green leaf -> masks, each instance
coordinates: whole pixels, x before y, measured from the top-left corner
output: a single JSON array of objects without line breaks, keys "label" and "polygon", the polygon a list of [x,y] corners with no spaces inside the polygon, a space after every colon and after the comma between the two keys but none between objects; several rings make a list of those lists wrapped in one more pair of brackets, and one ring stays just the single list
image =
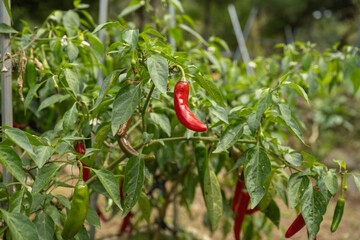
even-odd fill
[{"label": "green leaf", "polygon": [[25,113],[31,102],[37,91],[43,84],[47,82],[47,80],[45,81],[43,81],[37,84],[30,88],[30,89],[25,98],[24,105],[24,113]]},{"label": "green leaf", "polygon": [[298,153],[286,153],[284,156],[285,160],[291,164],[293,164],[295,166],[301,166],[303,159],[302,155]]},{"label": "green leaf", "polygon": [[124,31],[123,36],[123,40],[128,44],[130,48],[130,52],[131,52],[136,48],[139,36],[139,30],[137,29],[131,29]]},{"label": "green leaf", "polygon": [[287,127],[288,130],[305,145],[307,144],[304,141],[300,128],[297,123],[294,119],[290,119],[288,120],[283,117],[285,116],[280,116],[276,118],[279,123],[286,127]]},{"label": "green leaf", "polygon": [[122,219],[127,215],[136,203],[141,193],[142,188],[144,181],[145,173],[144,169],[145,165],[143,158],[140,156],[134,156],[129,159],[126,165],[125,170],[125,177],[123,185],[124,186],[123,190],[124,200],[124,211],[122,215]]},{"label": "green leaf", "polygon": [[52,239],[55,231],[54,222],[50,216],[43,212],[38,215],[37,215],[35,220],[34,222],[36,226],[38,234],[41,239]]},{"label": "green leaf", "polygon": [[354,175],[353,174],[355,184],[359,192],[360,192],[360,178]]},{"label": "green leaf", "polygon": [[116,179],[112,172],[111,172],[107,170],[101,170],[93,169],[93,170],[99,179],[106,191],[114,202],[119,208],[121,211],[122,209],[120,198],[119,185]]},{"label": "green leaf", "polygon": [[163,57],[158,55],[151,55],[147,60],[147,65],[151,79],[160,92],[166,95],[167,88],[168,78],[169,73],[167,60]]},{"label": "green leaf", "polygon": [[282,85],[286,86],[290,86],[298,92],[298,94],[300,94],[308,104],[310,103],[309,100],[308,96],[304,89],[300,86],[295,83],[291,82],[283,82]]},{"label": "green leaf", "polygon": [[78,14],[74,11],[73,10],[69,10],[64,14],[63,19],[63,23],[65,28],[69,34],[69,36],[73,36],[76,34],[77,30],[73,28],[79,28],[80,26],[80,18]]},{"label": "green leaf", "polygon": [[22,240],[38,240],[38,233],[36,229],[36,227],[34,223],[30,221],[30,219],[24,215],[23,214],[14,212],[15,213],[10,213],[2,209],[0,209],[2,216],[10,230],[10,233],[13,239]]},{"label": "green leaf", "polygon": [[55,176],[59,169],[62,165],[58,164],[54,164],[52,163],[40,169],[39,168],[38,174],[36,178],[32,187],[32,194],[35,194],[40,192],[53,178]]},{"label": "green leaf", "polygon": [[25,173],[23,169],[22,168],[22,164],[21,160],[18,155],[13,148],[12,148],[8,146],[0,146],[0,161],[3,166],[4,167],[21,183],[25,186],[26,186],[26,184],[24,180]]},{"label": "green leaf", "polygon": [[37,111],[39,112],[43,109],[48,107],[56,103],[59,103],[67,99],[69,97],[68,93],[67,95],[62,95],[56,94],[47,98],[43,101],[41,103]]},{"label": "green leaf", "polygon": [[73,41],[68,41],[68,43],[66,47],[66,52],[69,58],[70,62],[73,62],[77,57],[79,53],[78,47],[73,43],[71,42]]},{"label": "green leaf", "polygon": [[104,54],[104,48],[103,44],[100,40],[99,38],[94,35],[93,35],[90,33],[86,34],[87,38],[88,37],[94,48],[101,56]]},{"label": "green leaf", "polygon": [[219,142],[216,149],[212,152],[215,153],[219,153],[223,151],[227,151],[228,148],[235,144],[238,139],[240,138],[243,133],[243,124],[241,123],[235,123],[227,126],[223,133],[221,134]]},{"label": "green leaf", "polygon": [[298,172],[291,175],[288,182],[288,188],[287,186],[288,192],[288,197],[291,209],[292,208],[296,207],[300,202],[300,198],[301,199],[305,191],[308,187],[310,182],[309,178],[301,172]]},{"label": "green leaf", "polygon": [[207,171],[205,171],[204,178],[204,189],[203,193],[207,210],[207,213],[211,224],[211,228],[214,232],[216,228],[222,215],[223,209],[223,205],[221,191],[219,183],[217,179],[216,175],[213,170],[207,168]]},{"label": "green leaf", "polygon": [[156,124],[159,125],[162,130],[170,137],[171,135],[171,127],[169,119],[165,114],[151,113],[150,116],[151,120]]},{"label": "green leaf", "polygon": [[106,139],[110,130],[111,130],[111,123],[107,123],[104,125],[100,125],[97,130],[96,133],[94,148],[100,148]]},{"label": "green leaf", "polygon": [[306,71],[310,68],[312,60],[312,58],[310,54],[305,54],[302,58],[302,67],[304,71]]},{"label": "green leaf", "polygon": [[149,28],[147,29],[140,34],[141,35],[146,34],[150,34],[158,37],[164,40],[166,40],[166,38],[157,31],[151,28]]},{"label": "green leaf", "polygon": [[273,199],[268,206],[267,208],[262,211],[265,215],[268,218],[278,227],[279,227],[280,219],[280,210],[275,201]]},{"label": "green leaf", "polygon": [[105,78],[105,79],[102,83],[99,94],[94,106],[91,110],[92,111],[94,111],[99,105],[102,101],[104,97],[110,89],[115,79],[116,80],[120,74],[120,72],[123,70],[116,70],[112,72]]},{"label": "green leaf", "polygon": [[249,117],[248,121],[249,127],[252,133],[254,134],[257,130],[258,129],[260,124],[261,118],[264,113],[270,106],[272,102],[272,95],[270,91],[266,91],[262,93],[262,94],[257,105],[255,116]]},{"label": "green leaf", "polygon": [[149,199],[144,192],[141,192],[140,197],[139,195],[138,203],[142,213],[143,218],[147,221],[148,224],[150,224],[150,214],[151,210],[150,203]]},{"label": "green leaf", "polygon": [[219,89],[214,82],[209,79],[203,77],[199,75],[195,75],[197,76],[194,78],[199,85],[203,88],[204,88],[207,93],[211,98],[213,100],[217,103],[223,107],[226,107],[223,97],[220,90]]},{"label": "green leaf", "polygon": [[332,196],[335,196],[338,190],[338,184],[337,177],[335,171],[335,169],[330,169],[326,174],[324,178],[324,181],[327,189],[328,189]]},{"label": "green leaf", "polygon": [[212,105],[209,109],[211,114],[215,115],[218,118],[225,123],[229,124],[228,120],[228,116],[227,109],[221,106],[214,101],[210,99],[209,100]]},{"label": "green leaf", "polygon": [[116,96],[116,97],[113,104],[112,117],[112,131],[113,135],[115,135],[120,125],[124,123],[128,120],[135,110],[137,106],[140,102],[141,90],[141,84],[138,84],[138,85],[134,87],[133,85],[128,85],[123,88],[121,88]]},{"label": "green leaf", "polygon": [[316,158],[313,156],[303,151],[302,150],[301,154],[303,157],[304,158],[308,160],[309,168],[316,162]]},{"label": "green leaf", "polygon": [[357,56],[353,55],[346,57],[344,61],[343,72],[343,78],[346,79],[352,74],[356,67],[357,61]]},{"label": "green leaf", "polygon": [[145,5],[141,3],[139,3],[134,5],[128,6],[122,10],[122,12],[117,16],[119,17],[123,17],[137,10],[143,6]]},{"label": "green leaf", "polygon": [[86,219],[90,225],[92,225],[99,229],[101,229],[101,225],[99,216],[96,211],[96,210],[91,207],[89,207],[88,210],[87,214]]},{"label": "green leaf", "polygon": [[19,32],[17,31],[10,26],[4,23],[0,23],[0,34],[16,33]]},{"label": "green leaf", "polygon": [[78,115],[78,111],[76,105],[77,105],[76,101],[71,108],[66,112],[65,113],[63,117],[63,127],[65,132],[69,130],[72,130],[77,120]]},{"label": "green leaf", "polygon": [[184,10],[180,1],[178,0],[170,0],[169,2],[176,7],[176,9],[182,13],[184,13]]},{"label": "green leaf", "polygon": [[30,155],[33,160],[35,160],[35,154],[33,151],[32,145],[31,144],[29,140],[23,131],[19,129],[15,128],[8,128],[10,129],[6,129],[5,132],[6,136],[11,140],[17,145],[22,148]]},{"label": "green leaf", "polygon": [[97,26],[96,27],[92,33],[93,35],[100,31],[101,30],[105,28],[108,28],[113,26],[117,26],[120,24],[117,22],[109,22],[101,24],[100,24]]},{"label": "green leaf", "polygon": [[[49,215],[52,219],[54,223],[58,226],[60,226],[60,214],[58,209],[53,205],[48,204],[48,205],[45,206],[45,213]],[[39,193],[38,195],[40,195]]]},{"label": "green leaf", "polygon": [[55,150],[53,147],[40,145],[35,148],[35,154],[36,156],[34,160],[36,163],[39,169],[41,169],[45,163],[53,154]]},{"label": "green leaf", "polygon": [[251,198],[251,208],[254,208],[261,200],[265,194],[266,190],[264,186],[267,179],[270,175],[271,171],[271,167],[270,160],[267,155],[264,149],[259,146],[249,149],[249,151],[247,154],[247,159],[246,159],[244,171],[246,187],[248,191]]},{"label": "green leaf", "polygon": [[206,45],[207,45],[207,43],[201,35],[194,30],[188,26],[183,24],[179,24],[179,27],[184,30],[188,32],[194,36],[202,43]]},{"label": "green leaf", "polygon": [[65,78],[70,88],[74,94],[76,96],[77,96],[79,88],[79,76],[77,71],[67,68],[64,71]]},{"label": "green leaf", "polygon": [[302,215],[305,221],[307,229],[309,232],[309,239],[314,239],[318,233],[320,226],[321,221],[322,223],[323,217],[321,217],[325,214],[326,210],[326,202],[324,197],[321,192],[315,190],[313,186],[309,184],[309,186],[306,190],[300,202],[301,210]]},{"label": "green leaf", "polygon": [[3,0],[3,3],[11,20],[12,24],[13,22],[11,10],[9,3],[10,2],[11,4],[11,1],[5,0]]}]

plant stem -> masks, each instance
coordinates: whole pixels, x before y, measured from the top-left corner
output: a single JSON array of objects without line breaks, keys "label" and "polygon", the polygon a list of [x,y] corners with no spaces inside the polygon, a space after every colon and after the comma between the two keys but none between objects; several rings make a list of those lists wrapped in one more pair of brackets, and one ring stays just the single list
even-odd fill
[{"label": "plant stem", "polygon": [[[189,137],[191,138],[183,137],[164,138],[163,138],[151,140],[149,144],[147,145],[151,145],[158,142],[164,142],[179,141],[188,140],[186,141],[193,140],[199,140],[211,142],[217,142],[221,139],[213,137],[206,137],[196,136],[194,137]],[[238,142],[236,143],[245,143],[256,144],[256,140],[240,139],[236,141]]]},{"label": "plant stem", "polygon": [[152,94],[154,90],[155,86],[153,83],[151,87],[148,95],[142,110],[141,116],[142,114],[142,123],[144,132],[148,131],[147,130],[146,127],[145,118],[147,106],[150,100]]}]

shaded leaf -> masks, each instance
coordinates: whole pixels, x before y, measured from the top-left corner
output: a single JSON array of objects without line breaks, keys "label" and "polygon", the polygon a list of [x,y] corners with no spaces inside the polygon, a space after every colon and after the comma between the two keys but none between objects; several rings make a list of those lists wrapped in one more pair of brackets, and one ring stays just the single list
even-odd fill
[{"label": "shaded leaf", "polygon": [[157,88],[161,93],[166,94],[167,89],[168,77],[169,73],[167,60],[163,57],[158,55],[151,55],[147,60],[147,65],[151,79]]}]

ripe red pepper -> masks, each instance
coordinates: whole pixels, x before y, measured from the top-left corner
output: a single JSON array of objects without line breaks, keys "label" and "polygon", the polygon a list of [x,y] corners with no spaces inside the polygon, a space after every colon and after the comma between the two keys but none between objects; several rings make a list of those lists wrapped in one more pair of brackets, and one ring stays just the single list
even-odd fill
[{"label": "ripe red pepper", "polygon": [[232,211],[236,212],[238,206],[239,206],[241,193],[243,188],[244,188],[245,184],[242,180],[241,182],[238,178],[235,191],[232,205]]},{"label": "ripe red pepper", "polygon": [[301,213],[298,216],[291,225],[288,229],[285,235],[286,238],[290,238],[291,237],[299,231],[305,226],[305,222]]},{"label": "ripe red pepper", "polygon": [[100,206],[96,206],[96,211],[101,221],[106,222],[107,222],[107,220],[105,216],[99,207]]},{"label": "ripe red pepper", "polygon": [[[74,141],[74,143],[73,144],[76,152],[81,154],[85,154],[85,146],[83,142],[84,141]],[[83,181],[87,182],[86,181],[90,178],[90,169],[85,167],[89,167],[87,165],[82,162],[81,162],[84,167],[83,170]],[[76,160],[79,160],[77,157]]]},{"label": "ripe red pepper", "polygon": [[19,124],[14,121],[13,122],[13,127],[16,128],[21,129],[21,130],[25,129],[28,125],[27,123]]},{"label": "ripe red pepper", "polygon": [[253,214],[258,211],[259,211],[258,207],[256,206],[255,208],[246,210],[246,214],[249,215]]},{"label": "ripe red pepper", "polygon": [[239,204],[237,208],[236,217],[235,215],[234,232],[235,238],[236,240],[240,240],[240,233],[242,225],[243,220],[245,216],[247,208],[249,204],[250,200],[250,196],[248,192],[241,192],[241,199]]},{"label": "ripe red pepper", "polygon": [[128,227],[129,229],[128,237],[129,236],[130,236],[132,232],[133,226],[131,222],[130,221],[132,216],[133,216],[132,212],[129,212],[125,218],[124,218],[122,223],[119,229],[117,236],[121,236],[126,230]]},{"label": "ripe red pepper", "polygon": [[189,84],[188,83],[183,81],[179,81],[176,85],[174,91],[174,106],[177,117],[180,122],[187,128],[194,131],[199,132],[203,132],[207,130],[207,129],[206,125],[196,118],[196,117],[191,111],[188,105],[189,88]]}]

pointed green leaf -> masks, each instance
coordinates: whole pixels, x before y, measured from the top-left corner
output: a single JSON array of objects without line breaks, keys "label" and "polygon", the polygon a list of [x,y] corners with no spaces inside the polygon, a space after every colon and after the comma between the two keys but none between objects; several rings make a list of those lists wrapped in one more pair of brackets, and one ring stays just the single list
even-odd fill
[{"label": "pointed green leaf", "polygon": [[123,190],[124,200],[124,211],[122,217],[123,219],[127,215],[137,202],[141,192],[144,181],[145,175],[145,164],[143,158],[140,156],[134,156],[129,159],[126,165],[125,170],[125,177],[123,186],[124,186]]},{"label": "pointed green leaf", "polygon": [[88,210],[87,214],[86,219],[90,225],[92,225],[99,229],[101,229],[101,224],[99,216],[96,211],[96,210],[91,207],[89,207]]},{"label": "pointed green leaf", "polygon": [[305,191],[308,187],[310,182],[309,178],[307,176],[300,172],[291,175],[288,182],[288,188],[287,186],[288,192],[288,197],[291,209],[292,208],[296,207],[300,202],[300,198],[301,199]]},{"label": "pointed green leaf", "polygon": [[142,213],[143,218],[147,221],[148,224],[150,224],[150,214],[151,210],[150,203],[149,199],[144,192],[141,192],[140,197],[139,195],[138,203]]},{"label": "pointed green leaf", "polygon": [[216,149],[212,152],[215,153],[219,153],[223,151],[227,151],[228,147],[229,148],[236,143],[236,142],[241,136],[243,132],[243,124],[241,123],[235,123],[227,126],[223,133],[221,134],[219,142]]},{"label": "pointed green leaf", "polygon": [[255,116],[252,115],[252,117],[249,116],[248,122],[249,126],[250,129],[253,134],[256,132],[259,127],[261,119],[261,118],[264,113],[270,106],[272,102],[272,95],[270,91],[264,91],[260,97],[258,104],[257,104]]},{"label": "pointed green leaf", "polygon": [[79,88],[79,76],[77,71],[69,68],[66,68],[64,71],[65,78],[70,88],[74,94],[76,96],[77,96]]},{"label": "pointed green leaf", "polygon": [[0,34],[16,33],[19,32],[17,31],[10,26],[4,23],[0,23]]},{"label": "pointed green leaf", "polygon": [[38,235],[35,224],[26,216],[20,213],[10,213],[2,209],[0,209],[2,216],[10,230],[10,233],[13,239],[22,240],[39,240]]},{"label": "pointed green leaf", "polygon": [[44,146],[42,145],[35,148],[35,154],[36,156],[35,161],[39,169],[41,169],[45,163],[53,154],[55,150],[54,148],[49,146]]},{"label": "pointed green leaf", "polygon": [[124,123],[128,120],[135,110],[137,106],[140,102],[141,90],[141,84],[140,84],[136,86],[128,85],[123,88],[120,89],[115,99],[113,104],[112,117],[112,131],[113,135],[115,135],[120,125]]},{"label": "pointed green leaf", "polygon": [[63,117],[63,125],[64,131],[72,130],[77,120],[78,115],[78,111],[76,105],[77,107],[77,103],[75,102],[71,108],[66,112],[65,113]]},{"label": "pointed green leaf", "polygon": [[147,65],[151,79],[160,92],[166,95],[168,81],[168,77],[169,73],[167,60],[163,57],[158,55],[151,55],[147,60]]},{"label": "pointed green leaf", "polygon": [[30,89],[25,98],[24,105],[24,113],[25,113],[33,98],[38,89],[45,83],[48,81],[46,80],[47,81],[43,81],[37,84],[30,88]]},{"label": "pointed green leaf", "polygon": [[53,239],[53,236],[55,231],[55,227],[54,222],[50,216],[43,212],[38,215],[37,215],[35,220],[34,222],[36,226],[38,234],[41,239]]},{"label": "pointed green leaf", "polygon": [[328,189],[332,196],[335,196],[338,190],[338,182],[337,177],[335,171],[335,169],[330,169],[326,174],[324,178],[325,184],[327,189]]},{"label": "pointed green leaf", "polygon": [[130,48],[130,52],[131,52],[136,48],[138,40],[139,34],[139,30],[137,29],[127,29],[129,30],[125,30],[125,32],[123,34],[123,40],[128,44]]},{"label": "pointed green leaf", "polygon": [[271,167],[270,160],[267,155],[264,149],[259,146],[257,146],[249,150],[245,164],[244,172],[245,178],[246,187],[250,195],[251,199],[251,204],[250,208],[253,208],[258,205],[258,204],[266,193],[266,190],[264,186],[267,179],[270,175],[271,171]]},{"label": "pointed green leaf", "polygon": [[3,166],[21,183],[25,186],[26,184],[24,180],[25,173],[23,169],[22,168],[22,163],[20,158],[16,152],[11,147],[7,146],[0,146],[0,161]]},{"label": "pointed green leaf", "polygon": [[199,75],[195,75],[195,78],[194,78],[199,85],[203,88],[204,88],[207,93],[211,98],[213,100],[221,106],[224,107],[226,107],[222,94],[220,90],[216,85],[214,82],[209,79],[202,77],[204,76]]},{"label": "pointed green leaf", "polygon": [[69,10],[64,14],[63,19],[63,24],[70,36],[74,36],[76,33],[76,29],[73,28],[79,28],[80,26],[80,18],[78,14],[74,11],[73,10]]},{"label": "pointed green leaf", "polygon": [[169,119],[165,114],[151,113],[150,116],[151,120],[156,124],[170,137],[171,135],[171,127]]},{"label": "pointed green leaf", "polygon": [[47,98],[43,101],[41,103],[37,111],[39,112],[43,109],[48,107],[56,103],[59,103],[69,98],[69,94],[63,95],[55,94],[57,95],[53,95]]},{"label": "pointed green leaf", "polygon": [[35,160],[35,154],[33,151],[32,145],[31,145],[29,140],[23,131],[19,129],[15,128],[10,128],[5,130],[5,133],[10,140],[11,140],[17,145],[25,150],[31,157],[31,158]]},{"label": "pointed green leaf", "polygon": [[39,168],[38,174],[36,178],[32,187],[32,194],[35,194],[39,192],[51,181],[62,165],[58,164],[54,164],[52,163],[40,169]]},{"label": "pointed green leaf", "polygon": [[291,82],[284,82],[283,85],[286,86],[290,86],[298,92],[298,94],[300,94],[309,105],[309,101],[308,96],[304,89],[300,86],[295,83]]},{"label": "pointed green leaf", "polygon": [[119,185],[113,173],[107,170],[99,170],[93,169],[93,170],[99,179],[106,191],[114,202],[119,208],[121,211],[122,209],[120,198]]},{"label": "pointed green leaf", "polygon": [[326,202],[324,197],[321,192],[315,190],[313,186],[309,184],[309,186],[306,190],[300,202],[301,210],[302,215],[305,221],[307,230],[309,231],[309,239],[314,239],[316,236],[320,228],[320,224],[326,211]]}]

